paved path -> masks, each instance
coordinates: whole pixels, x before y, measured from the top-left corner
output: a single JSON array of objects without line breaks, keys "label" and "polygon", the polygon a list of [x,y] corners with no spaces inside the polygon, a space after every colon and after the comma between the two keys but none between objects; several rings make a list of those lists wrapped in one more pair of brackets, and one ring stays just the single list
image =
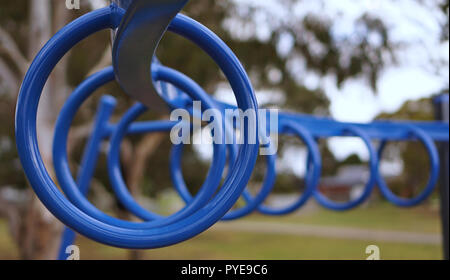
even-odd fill
[{"label": "paved path", "polygon": [[214,230],[221,231],[244,232],[274,234],[284,234],[300,236],[308,236],[334,238],[359,240],[370,241],[405,243],[424,244],[441,245],[441,236],[438,234],[407,232],[379,230],[365,229],[346,227],[335,227],[311,225],[283,223],[247,221],[243,222],[239,221],[234,222],[226,222],[218,223],[211,229]]}]

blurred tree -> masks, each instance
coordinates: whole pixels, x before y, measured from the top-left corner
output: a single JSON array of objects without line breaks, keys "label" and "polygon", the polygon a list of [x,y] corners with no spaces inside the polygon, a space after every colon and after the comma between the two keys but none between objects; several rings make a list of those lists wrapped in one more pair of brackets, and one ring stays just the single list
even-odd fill
[{"label": "blurred tree", "polygon": [[349,156],[339,164],[343,165],[361,165],[363,163],[359,156],[357,154],[353,154]]}]

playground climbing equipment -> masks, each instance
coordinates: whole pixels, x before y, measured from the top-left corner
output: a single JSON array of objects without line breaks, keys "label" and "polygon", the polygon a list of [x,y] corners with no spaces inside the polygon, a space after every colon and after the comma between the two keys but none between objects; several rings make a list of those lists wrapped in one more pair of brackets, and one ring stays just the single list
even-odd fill
[{"label": "playground climbing equipment", "polygon": [[[168,246],[185,241],[203,232],[221,220],[235,220],[257,211],[269,215],[286,215],[299,209],[312,198],[325,208],[337,211],[353,209],[366,201],[377,186],[388,201],[399,207],[413,207],[425,201],[433,192],[442,173],[442,162],[437,145],[449,143],[449,122],[377,121],[365,124],[339,122],[332,119],[292,113],[280,112],[277,127],[259,127],[258,119],[241,124],[301,138],[308,150],[304,192],[290,205],[275,209],[263,204],[276,182],[276,155],[266,155],[266,174],[259,193],[253,196],[246,189],[256,162],[260,145],[249,141],[244,133],[242,145],[214,144],[212,163],[203,186],[195,196],[190,193],[184,181],[181,166],[183,144],[174,145],[170,157],[170,173],[175,189],[187,205],[173,215],[165,217],[144,208],[131,195],[124,181],[120,164],[120,146],[125,136],[171,131],[178,122],[168,121],[137,122],[138,117],[147,111],[168,112],[175,109],[185,109],[191,112],[193,101],[202,101],[202,110],[215,109],[223,113],[227,109],[258,110],[258,104],[251,83],[243,66],[227,45],[211,31],[196,21],[179,13],[188,0],[114,0],[110,6],[84,15],[66,26],[53,36],[35,58],[24,79],[17,104],[16,119],[16,141],[23,168],[36,194],[50,212],[67,226],[62,237],[60,258],[65,259],[65,248],[73,243],[76,232],[103,244],[130,249],[148,249]],[[37,142],[36,121],[39,102],[46,81],[59,60],[76,44],[96,32],[110,28],[113,39],[113,65],[90,76],[73,91],[61,111],[55,127],[53,162],[58,184],[50,176],[43,162]],[[369,176],[362,192],[355,198],[347,202],[334,202],[319,192],[318,186],[322,169],[322,159],[317,141],[324,138],[349,136],[361,138],[369,153]],[[237,106],[222,103],[214,99],[189,77],[160,63],[154,55],[159,43],[165,32],[172,32],[193,42],[214,60],[227,78],[235,95]],[[418,197],[409,199],[398,197],[392,192],[380,173],[379,167],[384,148],[389,141],[421,141],[429,156],[429,181]],[[100,102],[92,131],[76,178],[72,177],[67,154],[68,133],[76,113],[91,94],[105,84],[115,80],[129,96],[138,102],[127,111],[119,122],[113,124],[111,117],[115,110],[116,100],[108,95],[103,96]],[[125,208],[143,222],[122,221],[99,210],[86,197],[100,153],[100,146],[105,140],[110,142],[107,161],[110,183],[118,199]],[[167,86],[176,87],[178,95],[169,97]],[[241,195],[246,204],[240,208],[233,208]],[[223,140],[230,131],[220,130],[216,132]],[[446,173],[448,183],[448,161]]]}]

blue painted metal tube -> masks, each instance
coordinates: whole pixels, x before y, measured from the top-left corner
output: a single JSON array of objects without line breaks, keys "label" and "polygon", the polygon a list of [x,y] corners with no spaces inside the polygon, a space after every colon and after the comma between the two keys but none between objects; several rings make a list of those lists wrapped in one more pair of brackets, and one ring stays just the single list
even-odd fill
[{"label": "blue painted metal tube", "polygon": [[[130,195],[123,179],[120,173],[120,165],[118,160],[119,152],[119,147],[122,137],[125,136],[124,130],[131,121],[130,117],[134,118],[138,114],[142,113],[146,109],[141,105],[136,105],[129,111],[118,125],[112,137],[108,162],[112,185],[125,207],[146,221],[163,219],[164,217],[151,213],[139,206]],[[54,141],[55,145],[61,145],[56,147],[55,166],[57,174],[62,174],[58,151],[65,150],[63,142],[67,135],[68,130],[67,121],[71,119],[80,107],[82,103],[96,87],[111,79],[111,68],[107,68],[93,79],[89,79],[84,82],[77,88],[64,106],[58,119],[56,129],[58,137]],[[239,210],[234,210],[226,214],[223,220],[230,220],[239,218],[249,214],[260,205],[268,195],[272,189],[275,178],[275,156],[268,156],[268,173],[264,181],[263,187],[260,193],[253,199],[247,193],[247,205]],[[172,84],[176,84],[187,92],[192,92],[199,99],[213,107],[215,103],[212,100],[202,89],[186,76],[174,70],[161,66],[157,66],[157,71],[165,74],[167,81],[172,81]],[[219,185],[219,182],[214,182],[211,180],[220,180],[222,171],[224,168],[224,157],[220,157],[213,157],[219,159],[220,165],[214,164],[211,169],[216,171],[213,175],[208,177],[204,184],[205,187],[210,186]],[[146,132],[165,131],[170,131],[177,122],[160,121],[149,123],[146,128]],[[98,153],[98,150],[90,148],[93,144],[89,144],[84,153],[90,155],[89,161],[83,160],[82,166],[81,170],[93,170]],[[96,143],[94,147],[98,146],[103,138],[108,137],[104,132],[108,119],[100,125],[101,129],[95,130],[92,143]],[[197,202],[193,203],[194,199],[190,196],[186,201],[191,209],[202,202]],[[232,144],[231,156],[234,160],[238,152]],[[92,176],[85,176],[83,187],[87,185]],[[173,218],[167,219],[163,223],[169,223]],[[102,115],[103,106],[99,110],[99,115]],[[195,201],[202,197],[197,195]],[[165,81],[161,86],[168,85]],[[63,178],[63,185],[67,184]],[[220,144],[217,149],[221,150]],[[77,198],[72,199],[79,202]],[[81,193],[85,194],[84,189]],[[204,198],[209,199],[208,195]]]},{"label": "blue painted metal tube", "polygon": [[[240,208],[231,210],[220,220],[225,221],[230,221],[245,217],[253,212],[263,203],[273,189],[276,178],[276,168],[275,170],[276,155],[266,155],[266,172],[261,189],[258,194],[254,197],[246,190],[242,193],[246,202],[246,205]],[[182,199],[187,203],[191,203],[194,199],[185,183],[181,168],[181,160],[183,148],[183,145],[174,145],[170,157],[170,172],[172,181],[176,190]],[[236,145],[229,145],[229,156],[230,162],[232,162],[237,149]]]},{"label": "blue painted metal tube", "polygon": [[367,182],[362,193],[356,198],[346,202],[336,202],[329,199],[323,195],[317,189],[314,193],[314,196],[318,203],[324,207],[332,210],[339,211],[343,211],[353,209],[367,200],[371,194],[375,186],[377,175],[378,177],[378,169],[379,163],[378,156],[372,143],[370,138],[365,134],[365,132],[356,127],[349,126],[344,129],[344,136],[355,136],[361,138],[366,146],[369,152],[370,157],[369,162],[369,168],[370,174]]},{"label": "blue painted metal tube", "polygon": [[274,216],[285,215],[295,212],[299,209],[313,196],[317,189],[320,180],[322,169],[322,161],[320,151],[317,144],[309,131],[304,128],[301,123],[286,119],[280,119],[280,133],[286,134],[291,133],[296,137],[300,138],[305,144],[308,150],[309,156],[307,164],[307,174],[305,180],[305,190],[302,195],[290,205],[275,209],[261,204],[258,209],[261,213]]},{"label": "blue painted metal tube", "polygon": [[[77,43],[86,37],[97,31],[108,28],[115,28],[121,15],[114,6],[98,10],[81,17],[66,26],[47,43],[36,57],[26,75],[19,95],[16,112],[16,138],[19,155],[25,172],[36,194],[50,212],[68,226],[88,237],[99,242],[114,246],[134,249],[139,248],[156,248],[172,245],[188,239],[206,230],[220,219],[235,204],[245,187],[253,170],[259,146],[245,142],[240,149],[236,165],[230,172],[223,187],[209,204],[188,218],[170,225],[153,228],[145,228],[145,224],[127,223],[120,224],[110,220],[106,222],[87,215],[84,211],[72,204],[58,189],[47,171],[40,154],[37,142],[36,122],[38,105],[42,90],[52,70],[65,53]],[[228,47],[216,36],[210,31],[196,22],[184,16],[177,16],[171,24],[170,29],[183,36],[194,41],[214,59],[229,80],[240,108],[244,110],[249,109],[258,110],[257,102],[247,74],[239,61]],[[83,195],[74,183],[77,194]]]},{"label": "blue painted metal tube", "polygon": [[[100,151],[101,144],[103,140],[104,130],[109,122],[111,116],[116,105],[116,102],[114,98],[110,96],[104,96],[101,100],[98,110],[97,116],[93,127],[91,136],[84,151],[77,178],[77,184],[82,194],[87,195],[93,176]],[[62,236],[58,256],[59,261],[67,259],[66,248],[74,243],[77,234],[69,228],[65,227]]]},{"label": "blue painted metal tube", "polygon": [[[426,127],[437,134],[439,139],[445,139],[444,135],[448,137],[448,125],[436,122],[409,122],[401,121],[397,122],[387,121],[380,121],[370,124],[355,124],[338,122],[328,118],[319,118],[303,115],[296,115],[289,113],[281,113],[280,122],[280,129],[286,133],[296,134],[294,132],[287,130],[282,126],[284,122],[308,124],[309,130],[302,129],[317,138],[328,138],[323,135],[344,136],[348,136],[348,129],[349,127],[357,131],[367,139],[374,140],[380,140],[373,135],[378,135],[383,142],[387,139],[414,141],[415,137],[411,137],[411,131],[421,131],[419,127]],[[378,160],[371,156],[371,176],[369,181],[361,198],[355,201],[341,204],[331,202],[319,194],[315,195],[318,199],[325,207],[336,210],[347,210],[355,207],[366,200],[374,186],[373,178],[380,182],[382,189],[389,200],[398,205],[403,204],[390,195],[387,186],[383,185],[381,177],[374,168],[378,164]],[[180,151],[180,147],[177,147],[172,154],[171,166],[172,178],[175,178],[175,187],[185,201],[188,202],[192,200],[182,179],[181,172],[179,164],[181,155]],[[426,189],[425,195],[422,195],[415,199],[413,204],[408,206],[413,206],[427,198],[430,192],[434,189],[437,169],[435,164],[433,164],[430,169],[432,175]],[[267,214],[276,215],[286,214],[296,210],[308,199],[308,194],[299,200],[300,204],[296,204],[292,207],[277,210],[273,210],[262,207]],[[142,122],[131,125],[131,127],[128,131],[129,134],[149,132],[154,124]],[[249,213],[247,206],[239,211],[233,211],[227,214],[223,219],[228,220],[239,218]],[[173,108],[183,104],[183,107],[190,108],[185,97],[180,91],[178,100],[166,100]],[[248,193],[244,191],[244,197],[251,204],[255,202]],[[110,125],[107,130],[106,138],[110,135],[109,131],[116,131],[116,126]],[[217,102],[224,109],[236,109],[233,106]],[[434,162],[433,149],[428,144],[427,149],[431,154],[430,155]],[[318,133],[314,128],[319,128],[327,132],[322,134]],[[163,92],[167,92],[167,83],[162,83]],[[273,184],[274,176],[268,176],[269,180]],[[266,193],[266,188],[263,188],[262,196]],[[316,183],[317,184],[317,176],[313,176]],[[374,149],[370,143],[369,150]],[[256,202],[260,200],[260,196],[257,196]],[[390,130],[385,128],[390,125]],[[370,141],[365,141],[367,145]],[[180,82],[186,79],[184,77]],[[172,174],[178,174],[176,177]],[[371,134],[372,138],[367,135]],[[267,187],[268,183],[263,186]],[[341,130],[338,126],[342,126]],[[396,137],[392,137],[393,133]]]},{"label": "blue painted metal tube", "polygon": [[[111,143],[108,161],[109,173],[113,188],[119,199],[126,208],[132,213],[144,220],[159,220],[163,217],[154,214],[143,208],[135,201],[125,184],[121,171],[119,159],[119,148],[123,138],[126,134],[126,129],[132,121],[147,110],[143,105],[137,104],[130,110],[120,122],[111,139]],[[182,211],[164,220],[160,224],[172,222],[181,219],[197,210],[207,203],[220,184],[221,178],[226,160],[226,145],[214,144],[214,155],[212,165],[205,182],[195,200],[191,201]],[[195,100],[201,100],[205,109],[214,109],[215,104],[207,94],[195,82],[179,72],[163,66],[154,66],[155,80],[162,80],[173,84],[180,88]],[[224,143],[225,137],[223,131],[214,131],[223,139],[222,143]]]},{"label": "blue painted metal tube", "polygon": [[[397,206],[402,207],[412,207],[418,205],[429,197],[435,189],[439,176],[440,167],[439,156],[436,145],[430,137],[424,132],[416,127],[412,126],[408,129],[410,129],[410,137],[413,139],[419,140],[425,147],[430,158],[430,176],[428,181],[424,189],[420,194],[413,198],[408,199],[399,197],[390,190],[387,185],[385,181],[379,173],[377,175],[377,184],[381,192],[385,197],[389,201]],[[378,156],[381,158],[384,149],[387,143],[386,141],[383,141],[380,146],[378,150]]]},{"label": "blue painted metal tube", "polygon": [[[449,260],[449,236],[450,238],[449,229],[449,143],[447,142],[445,143],[439,143],[438,147],[439,151],[441,168],[440,173],[439,183],[440,187],[440,204],[442,236],[443,254],[445,260]],[[449,96],[448,92],[444,92],[438,96],[433,99],[434,103],[435,117],[436,119],[444,122],[449,123]]]},{"label": "blue painted metal tube", "polygon": [[[249,204],[238,211],[232,211],[225,216],[223,220],[237,219],[250,213],[255,208],[255,204],[260,204],[267,195],[275,178],[275,174],[271,175],[274,168],[273,166],[269,168],[268,176],[261,193],[254,200],[248,193],[244,191],[244,196]],[[301,115],[297,115],[281,113],[280,124],[280,129],[282,133],[291,134],[297,134],[291,129],[286,129],[284,124],[289,123],[293,124],[298,123],[305,123],[299,120],[306,120],[310,122],[311,126],[317,127],[316,122],[327,122],[328,128],[335,126],[337,122],[330,119],[322,118],[316,118],[309,116]],[[177,147],[172,154],[171,166],[172,178],[175,178],[175,186],[186,202],[191,202],[192,198],[188,192],[182,178],[179,164],[181,155],[180,151],[180,147]],[[365,200],[370,195],[370,191],[373,187],[373,180],[370,179],[363,197],[355,203],[349,202],[346,204],[339,204],[333,203],[318,194],[316,195],[325,207],[336,210],[346,210],[354,208]],[[348,136],[348,127],[352,127],[368,138],[364,128],[369,128],[372,132],[379,128],[378,134],[385,133],[381,125],[386,126],[386,122],[380,122],[379,127],[374,126],[371,124],[359,124],[339,123],[345,126],[341,132],[334,136]],[[266,207],[261,207],[260,210],[266,214],[275,215],[280,215],[287,214],[300,208],[306,201],[309,197],[306,192],[293,206],[282,209],[270,209]],[[154,132],[158,124],[154,122],[135,123],[125,134]],[[409,132],[403,137],[408,140],[414,139],[411,135],[411,129],[416,130],[421,130],[418,128],[405,122],[390,122],[388,123],[398,128]],[[185,84],[192,84],[192,81],[185,76],[173,70],[168,71],[178,77],[178,81],[177,90]],[[179,91],[179,95],[183,94],[182,99],[173,101],[165,100],[173,107],[177,107],[182,103],[184,107],[189,107],[188,100],[183,100],[190,97]],[[440,132],[445,131],[445,125],[438,123],[431,123],[421,122],[417,124],[427,127],[432,126],[439,127]],[[117,126],[113,125],[109,125],[105,131],[104,137],[110,137],[110,131],[117,131]],[[435,176],[432,176],[430,182],[427,186],[427,194],[434,188],[435,182]],[[378,181],[383,182],[379,174],[371,167],[371,178],[376,177]],[[311,128],[308,130],[302,128],[303,134],[313,135],[315,131]],[[317,186],[318,176],[306,177],[312,180],[316,183],[306,185]],[[428,195],[418,197],[414,204],[421,203]],[[223,104],[216,102],[223,108],[233,109],[233,106]],[[167,92],[167,83],[163,82],[161,85],[163,92]],[[436,168],[434,164],[430,169],[433,175],[436,173]],[[389,192],[387,186],[382,185],[380,188],[387,193]],[[164,130],[168,128],[165,124],[161,123],[159,129]],[[169,69],[158,64],[155,69]],[[111,178],[113,184],[120,180],[116,178]],[[131,205],[137,205],[130,208],[138,207],[136,202],[132,201]],[[383,141],[390,136],[390,134],[383,137]],[[316,174],[320,174],[320,169],[316,167],[314,170],[319,170]],[[202,93],[203,99],[206,98],[206,94]],[[433,150],[429,147],[427,147],[428,152]],[[311,154],[312,149],[310,144],[309,150]],[[315,153],[319,155],[314,158],[320,157],[320,153]],[[269,161],[273,165],[274,160]],[[393,197],[388,196],[389,201]],[[393,199],[393,203],[398,204]],[[178,174],[176,177],[172,174]],[[167,97],[166,93],[162,94]],[[118,150],[116,147],[113,151]]]},{"label": "blue painted metal tube", "polygon": [[[279,116],[280,119],[292,120],[302,124],[303,127],[311,133],[314,138],[326,138],[343,136],[346,127],[350,126],[355,127],[364,132],[371,140],[402,141],[411,141],[409,126],[414,126],[427,133],[430,138],[437,142],[449,142],[449,124],[444,122],[434,121],[427,122],[413,121],[399,121],[383,120],[365,124],[340,122],[329,118],[281,112]],[[142,134],[147,133],[152,124],[144,122],[139,122],[131,125],[128,130],[128,134]],[[107,128],[105,137],[110,136],[115,129],[115,125],[110,124]],[[227,105],[222,109],[226,108],[235,109],[234,106]]]},{"label": "blue painted metal tube", "polygon": [[[280,112],[279,119],[290,119],[301,123],[304,128],[310,131],[315,138],[326,138],[342,136],[346,127],[350,126],[355,127],[364,132],[369,138],[374,140],[407,141],[411,140],[409,126],[414,126],[426,132],[434,141],[441,142],[449,142],[449,124],[441,121],[426,121],[392,120],[378,120],[368,123],[340,122],[328,117],[320,117],[303,114],[288,112]],[[217,102],[223,110],[228,109],[236,109],[235,105],[231,105],[221,102]],[[444,97],[438,100],[445,102],[446,98]],[[143,129],[139,125],[135,129]]]},{"label": "blue painted metal tube", "polygon": [[435,141],[440,141],[449,142],[449,125],[442,122],[423,122],[401,121],[375,121],[369,124],[349,123],[340,122],[326,118],[317,118],[303,115],[283,114],[279,118],[287,118],[295,120],[302,123],[306,128],[312,132],[314,137],[319,138],[327,138],[337,136],[342,136],[344,129],[349,126],[355,127],[364,132],[370,139],[377,140],[387,140],[394,141],[411,140],[409,126],[411,125],[415,126],[424,131]]}]

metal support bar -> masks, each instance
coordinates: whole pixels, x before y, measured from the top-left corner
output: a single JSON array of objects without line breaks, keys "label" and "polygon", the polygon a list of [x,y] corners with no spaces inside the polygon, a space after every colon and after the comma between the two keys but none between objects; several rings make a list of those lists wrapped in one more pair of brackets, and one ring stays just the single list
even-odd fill
[{"label": "metal support bar", "polygon": [[[445,260],[449,260],[449,142],[442,142],[438,144],[439,150],[441,163],[440,180],[440,197],[442,229],[443,239],[443,252]],[[448,93],[439,96],[434,99],[435,111],[435,115],[436,119],[448,123],[449,121],[449,98]]]},{"label": "metal support bar", "polygon": [[[93,131],[88,141],[87,146],[84,152],[77,178],[77,184],[84,195],[87,195],[91,184],[101,147],[105,127],[107,127],[116,105],[115,99],[107,95],[102,98],[97,112],[98,112],[92,131]],[[65,227],[61,238],[61,242],[58,254],[58,260],[65,260],[67,257],[66,248],[71,245],[73,245],[76,237],[76,233],[72,229]]]}]

